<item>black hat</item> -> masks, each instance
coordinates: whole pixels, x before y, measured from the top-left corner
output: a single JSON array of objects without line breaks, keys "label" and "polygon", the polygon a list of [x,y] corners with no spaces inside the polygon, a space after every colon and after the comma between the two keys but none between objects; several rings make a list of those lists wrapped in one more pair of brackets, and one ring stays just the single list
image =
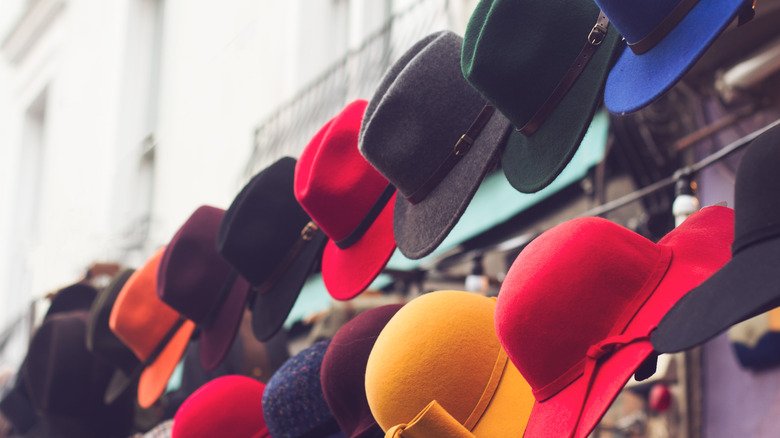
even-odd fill
[{"label": "black hat", "polygon": [[780,305],[780,274],[776,268],[780,259],[780,173],[777,168],[780,161],[780,127],[775,127],[758,136],[747,148],[741,160],[737,173],[735,187],[735,240],[732,246],[732,259],[716,273],[684,297],[665,315],[652,335],[652,346],[659,352],[674,352],[684,350],[703,343],[735,324]]},{"label": "black hat", "polygon": [[97,289],[86,283],[76,283],[58,290],[51,298],[50,305],[43,319],[55,314],[78,310],[88,311],[92,304],[98,293]]},{"label": "black hat", "polygon": [[289,157],[284,157],[254,176],[236,197],[222,219],[217,237],[217,248],[220,254],[248,281],[255,296],[251,306],[253,314],[253,328],[256,338],[261,341],[267,340],[281,328],[313,267],[320,257],[327,238],[308,216],[296,200],[293,187],[296,159]]}]

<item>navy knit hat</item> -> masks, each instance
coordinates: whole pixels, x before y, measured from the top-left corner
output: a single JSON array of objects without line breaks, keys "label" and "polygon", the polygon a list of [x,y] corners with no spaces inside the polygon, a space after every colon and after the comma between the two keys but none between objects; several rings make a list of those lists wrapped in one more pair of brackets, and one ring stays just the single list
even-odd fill
[{"label": "navy knit hat", "polygon": [[320,372],[323,358],[331,340],[324,340],[318,342],[291,358],[275,373],[266,386],[262,401],[263,413],[269,431],[274,438],[295,438],[327,436],[338,431],[338,425],[329,408],[324,396],[320,380]]}]

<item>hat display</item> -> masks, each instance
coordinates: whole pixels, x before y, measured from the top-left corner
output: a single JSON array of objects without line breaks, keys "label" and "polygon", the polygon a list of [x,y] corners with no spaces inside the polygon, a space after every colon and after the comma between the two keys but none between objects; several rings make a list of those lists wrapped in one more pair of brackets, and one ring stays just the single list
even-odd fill
[{"label": "hat display", "polygon": [[610,68],[623,47],[620,35],[592,2],[559,0],[552,1],[482,0],[477,5],[466,28],[461,58],[461,68],[468,82],[510,120],[515,128],[511,131],[501,158],[503,170],[510,184],[521,192],[529,193],[538,191],[550,184],[567,165],[579,146],[602,99],[604,85]]},{"label": "hat display", "polygon": [[369,355],[380,332],[402,306],[398,304],[377,307],[361,313],[341,327],[331,340],[322,362],[320,378],[324,395],[330,410],[347,438],[374,438],[381,430],[372,414],[366,398],[365,381],[366,366]]},{"label": "hat display", "polygon": [[259,341],[266,341],[279,331],[290,312],[308,276],[319,259],[327,238],[296,201],[293,188],[296,160],[285,156],[254,176],[235,198],[222,219],[217,236],[217,250],[252,286],[250,297],[254,335]]},{"label": "hat display", "polygon": [[140,366],[140,362],[134,354],[111,330],[109,326],[110,315],[114,304],[122,288],[133,273],[135,269],[124,269],[112,279],[111,283],[102,291],[98,295],[94,301],[88,315],[86,330],[86,347],[91,353],[112,365],[116,368],[115,373],[125,374],[123,377],[117,377],[118,381],[124,383],[121,385],[108,386],[112,389],[106,392],[104,402],[111,404],[132,382],[129,376]]},{"label": "hat display", "polygon": [[475,91],[464,78],[460,68],[461,37],[449,31],[441,31],[423,38],[404,54],[385,74],[366,109],[359,138],[359,151],[398,191],[394,208],[393,229],[398,248],[407,258],[420,259],[438,247],[459,220],[486,174],[495,163],[506,140],[511,123]]},{"label": "hat display", "polygon": [[262,397],[266,386],[262,383],[249,377],[237,375],[230,375],[217,378],[207,383],[187,398],[178,410],[174,418],[172,438],[211,438],[216,437],[271,438],[263,418]]},{"label": "hat display", "polygon": [[262,410],[268,430],[274,438],[294,438],[327,436],[339,430],[338,425],[330,411],[324,396],[320,380],[320,372],[323,359],[330,340],[323,340],[313,344],[288,360],[269,380],[262,398]]},{"label": "hat display", "polygon": [[336,299],[347,300],[364,291],[380,273],[389,260],[396,248],[393,232],[393,215],[396,189],[361,156],[358,147],[358,136],[367,101],[357,100],[348,105],[336,116],[326,123],[312,139],[302,153],[296,166],[295,181],[295,196],[298,201],[329,238],[322,255],[322,277],[328,292]]},{"label": "hat display", "polygon": [[166,247],[161,259],[157,279],[157,294],[162,301],[191,321],[200,329],[200,360],[206,370],[214,370],[225,357],[238,331],[250,286],[216,251],[216,236],[225,211],[211,206],[198,207],[179,229]]},{"label": "hat display", "polygon": [[375,420],[386,432],[395,426],[410,423],[434,400],[460,424],[477,437],[519,437],[523,435],[534,400],[529,386],[512,363],[508,359],[495,334],[493,323],[496,299],[461,291],[438,291],[423,295],[409,302],[392,317],[377,338],[366,365],[365,386],[367,399]]},{"label": "hat display", "polygon": [[730,326],[780,305],[780,276],[777,272],[777,262],[780,258],[780,176],[776,166],[780,161],[780,127],[775,127],[758,136],[746,149],[737,170],[734,197],[735,208],[734,243],[731,249],[732,258],[724,267],[682,299],[663,317],[652,337],[652,344],[659,352],[672,352],[684,350],[703,343],[726,330]]},{"label": "hat display", "polygon": [[623,114],[636,111],[650,104],[675,85],[703,54],[736,16],[744,5],[752,6],[752,2],[741,0],[660,0],[651,2],[618,0],[594,0],[597,5],[627,42],[627,46],[610,72],[606,83],[604,100],[607,109],[616,114]]},{"label": "hat display", "polygon": [[[170,377],[182,356],[194,330],[195,325],[159,299],[156,291],[158,270],[165,247],[159,249],[138,269],[130,277],[121,290],[114,304],[109,320],[109,326],[118,338],[129,347],[142,363],[129,378],[133,379],[136,375],[140,374],[138,386],[138,404],[144,408],[150,407],[160,396],[164,390]],[[123,385],[122,376],[115,374],[110,385]]]},{"label": "hat display", "polygon": [[530,384],[536,401],[525,434],[528,438],[555,436],[587,437],[631,376],[653,352],[649,336],[666,312],[682,297],[728,261],[733,227],[733,210],[714,205],[695,213],[656,244],[636,233],[603,218],[589,217],[574,219],[555,226],[537,237],[523,249],[509,270],[499,292],[495,321],[497,335],[510,358]]}]

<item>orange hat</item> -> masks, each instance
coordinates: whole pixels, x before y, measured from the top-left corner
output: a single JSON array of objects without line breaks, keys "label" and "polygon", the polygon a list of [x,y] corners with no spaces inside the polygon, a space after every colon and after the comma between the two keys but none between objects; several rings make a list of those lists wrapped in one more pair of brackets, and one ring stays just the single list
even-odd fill
[{"label": "orange hat", "polygon": [[140,374],[138,389],[138,402],[141,407],[150,407],[162,394],[172,373],[182,356],[189,341],[195,326],[193,322],[186,319],[159,299],[156,292],[157,274],[164,248],[161,248],[140,268],[128,279],[117,297],[110,316],[109,325],[118,338],[128,346],[142,363],[143,370]]},{"label": "orange hat", "polygon": [[[380,426],[390,436],[400,437],[413,436],[394,426],[426,422],[426,416],[436,415],[439,422],[442,414],[448,414],[478,438],[518,437],[523,435],[534,401],[530,387],[507,357],[499,342],[494,329],[493,320],[496,303],[495,299],[466,292],[452,291],[439,291],[420,296],[407,304],[396,313],[379,335],[368,359],[366,371],[366,394],[372,413]],[[431,409],[431,401],[436,401],[442,409]]]}]

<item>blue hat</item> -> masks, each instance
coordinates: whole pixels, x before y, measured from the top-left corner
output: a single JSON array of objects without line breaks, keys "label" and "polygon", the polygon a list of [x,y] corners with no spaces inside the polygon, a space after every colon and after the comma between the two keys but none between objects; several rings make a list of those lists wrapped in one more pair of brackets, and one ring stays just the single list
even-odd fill
[{"label": "blue hat", "polygon": [[656,0],[652,1],[608,0],[594,0],[628,44],[608,76],[605,91],[605,105],[612,113],[622,114],[636,111],[648,105],[672,87],[693,65],[736,16],[744,5],[750,10],[753,1],[737,0]]},{"label": "blue hat", "polygon": [[330,340],[324,340],[316,343],[289,359],[268,381],[262,400],[263,414],[269,431],[274,438],[296,438],[320,436],[328,436],[339,431],[339,427],[328,406],[321,386],[320,372],[323,359]]}]

